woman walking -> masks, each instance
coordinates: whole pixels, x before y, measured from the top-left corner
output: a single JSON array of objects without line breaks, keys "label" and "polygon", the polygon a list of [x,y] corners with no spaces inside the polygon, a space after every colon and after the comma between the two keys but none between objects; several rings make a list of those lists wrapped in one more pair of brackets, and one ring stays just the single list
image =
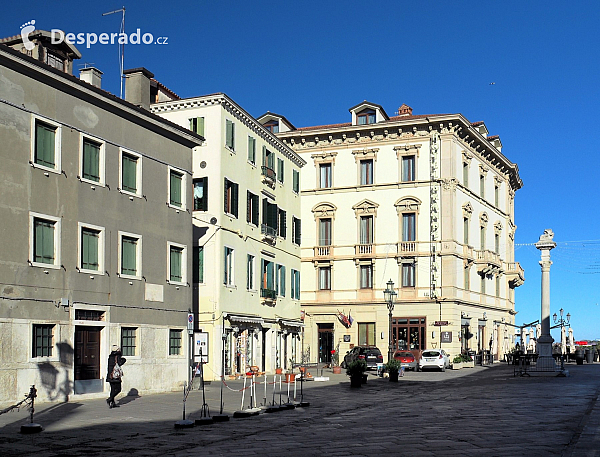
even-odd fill
[{"label": "woman walking", "polygon": [[107,401],[109,408],[119,407],[115,403],[115,398],[121,391],[121,385],[123,374],[122,365],[127,361],[122,356],[121,350],[117,345],[113,345],[112,350],[108,358],[108,367],[106,380],[110,385],[110,395]]}]

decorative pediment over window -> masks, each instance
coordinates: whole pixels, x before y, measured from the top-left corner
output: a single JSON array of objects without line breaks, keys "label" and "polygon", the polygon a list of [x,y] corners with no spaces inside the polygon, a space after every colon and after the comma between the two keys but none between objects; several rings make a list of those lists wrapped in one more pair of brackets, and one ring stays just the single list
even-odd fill
[{"label": "decorative pediment over window", "polygon": [[480,226],[483,227],[487,227],[487,226],[489,219],[487,213],[484,212],[480,214]]},{"label": "decorative pediment over window", "polygon": [[328,217],[335,218],[335,212],[338,208],[332,204],[327,202],[323,202],[318,204],[312,209],[315,219],[319,218]]},{"label": "decorative pediment over window", "polygon": [[408,144],[400,146],[396,146],[392,149],[397,152],[396,153],[398,159],[402,156],[404,156],[413,155],[417,157],[419,156],[419,152],[422,145],[423,144]]},{"label": "decorative pediment over window", "polygon": [[338,153],[336,152],[324,152],[322,153],[312,154],[311,157],[316,165],[322,163],[334,163],[336,157]]},{"label": "decorative pediment over window", "polygon": [[357,217],[361,215],[376,215],[379,204],[366,199],[353,206],[352,209],[354,210]]},{"label": "decorative pediment over window", "polygon": [[463,213],[463,217],[466,218],[471,218],[473,212],[473,208],[470,203],[471,202],[468,202],[462,206]]},{"label": "decorative pediment over window", "polygon": [[419,208],[422,202],[416,197],[408,196],[410,197],[404,197],[398,200],[394,205],[397,209],[397,213],[412,212],[419,212]]},{"label": "decorative pediment over window", "polygon": [[354,155],[355,159],[357,162],[361,160],[369,159],[373,159],[375,162],[377,159],[377,153],[379,149],[380,148],[365,148],[363,149],[357,150],[353,150],[352,153]]},{"label": "decorative pediment over window", "polygon": [[463,163],[468,164],[466,165],[470,164],[473,157],[473,154],[467,151],[463,150],[462,153],[462,157]]},{"label": "decorative pediment over window", "polygon": [[503,228],[502,223],[499,221],[497,221],[494,225],[494,230],[496,234],[500,234],[502,232]]}]

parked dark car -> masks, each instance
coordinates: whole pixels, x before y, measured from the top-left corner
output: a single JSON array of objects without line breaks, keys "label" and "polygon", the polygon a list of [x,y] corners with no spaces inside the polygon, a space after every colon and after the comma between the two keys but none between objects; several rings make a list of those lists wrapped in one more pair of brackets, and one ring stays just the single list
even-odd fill
[{"label": "parked dark car", "polygon": [[377,370],[377,365],[383,363],[383,357],[380,351],[377,347],[373,346],[356,346],[347,352],[342,363],[342,368],[346,368],[351,362],[358,360],[364,360],[367,365],[367,369]]},{"label": "parked dark car", "polygon": [[408,369],[416,371],[418,363],[414,356],[410,351],[402,350],[396,350],[393,356],[395,360],[399,361],[401,364],[401,366],[408,370]]}]

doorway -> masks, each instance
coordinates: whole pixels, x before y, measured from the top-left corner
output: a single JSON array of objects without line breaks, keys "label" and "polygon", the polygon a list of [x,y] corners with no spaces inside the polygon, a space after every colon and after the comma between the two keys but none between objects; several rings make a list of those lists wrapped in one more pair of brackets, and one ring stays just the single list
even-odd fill
[{"label": "doorway", "polygon": [[74,376],[74,387],[75,393],[103,392],[104,387],[100,374],[100,344],[102,327],[86,326],[75,326],[75,353]]},{"label": "doorway", "polygon": [[318,328],[319,361],[320,363],[324,363],[331,364],[331,352],[333,349],[333,334],[334,324],[333,323],[329,324],[317,324]]}]

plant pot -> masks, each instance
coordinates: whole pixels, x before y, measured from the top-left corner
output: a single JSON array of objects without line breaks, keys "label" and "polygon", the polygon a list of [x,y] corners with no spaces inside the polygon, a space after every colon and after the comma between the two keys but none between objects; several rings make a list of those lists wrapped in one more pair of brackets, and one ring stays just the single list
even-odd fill
[{"label": "plant pot", "polygon": [[463,367],[463,363],[461,362],[453,362],[452,367],[453,370],[458,370],[462,368]]},{"label": "plant pot", "polygon": [[362,377],[362,381],[361,379],[362,384],[366,384],[368,379],[368,375],[367,374],[363,374]]},{"label": "plant pot", "polygon": [[353,376],[350,376],[350,380],[351,384],[350,384],[352,388],[356,388],[361,387],[362,383],[362,375],[357,375]]},{"label": "plant pot", "polygon": [[306,371],[306,367],[303,366],[299,367],[299,369],[300,373],[304,374]]},{"label": "plant pot", "polygon": [[278,374],[282,374],[282,368],[276,368],[275,373]]},{"label": "plant pot", "polygon": [[293,373],[286,373],[285,376],[285,382],[288,383],[294,382],[295,378],[295,374]]},{"label": "plant pot", "polygon": [[398,382],[399,373],[396,371],[394,372],[389,372],[389,381],[392,382]]},{"label": "plant pot", "polygon": [[339,366],[335,366],[332,368],[333,374],[341,374],[341,367]]}]

